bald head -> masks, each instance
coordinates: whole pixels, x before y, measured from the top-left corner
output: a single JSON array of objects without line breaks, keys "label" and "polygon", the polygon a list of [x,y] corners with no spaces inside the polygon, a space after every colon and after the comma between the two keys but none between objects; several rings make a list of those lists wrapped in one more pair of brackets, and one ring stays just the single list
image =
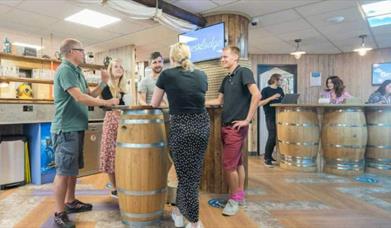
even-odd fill
[{"label": "bald head", "polygon": [[61,44],[60,49],[61,54],[64,58],[72,63],[77,66],[84,63],[85,61],[84,50],[80,41],[79,41],[75,39],[70,38],[63,40]]},{"label": "bald head", "polygon": [[74,49],[82,49],[82,45],[81,42],[75,39],[70,38],[66,38],[68,39],[63,40],[60,47],[60,52],[62,56],[66,56],[69,53]]}]

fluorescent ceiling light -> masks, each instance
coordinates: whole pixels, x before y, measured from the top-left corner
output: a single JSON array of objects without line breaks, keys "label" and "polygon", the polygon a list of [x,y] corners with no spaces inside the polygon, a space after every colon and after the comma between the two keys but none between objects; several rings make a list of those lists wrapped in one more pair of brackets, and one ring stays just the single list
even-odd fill
[{"label": "fluorescent ceiling light", "polygon": [[367,17],[377,16],[391,13],[391,1],[389,0],[385,1],[384,1],[367,4],[362,5],[362,8],[365,13]]},{"label": "fluorescent ceiling light", "polygon": [[390,25],[391,23],[391,14],[386,14],[388,15],[377,16],[368,18],[368,22],[370,26],[371,27],[376,27],[386,25]]},{"label": "fluorescent ceiling light", "polygon": [[36,45],[29,44],[18,42],[13,42],[12,45],[24,47],[33,48],[37,50],[40,50],[44,48],[45,47],[43,47]]},{"label": "fluorescent ceiling light", "polygon": [[71,22],[80,24],[96,28],[100,28],[107,25],[120,21],[121,19],[107,15],[94,11],[86,9],[83,10],[64,19],[65,21],[69,21]]}]

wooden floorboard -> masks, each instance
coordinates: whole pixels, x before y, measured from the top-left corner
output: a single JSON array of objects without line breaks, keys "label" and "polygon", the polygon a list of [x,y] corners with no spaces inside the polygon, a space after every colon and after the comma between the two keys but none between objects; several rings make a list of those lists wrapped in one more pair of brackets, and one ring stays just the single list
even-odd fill
[{"label": "wooden floorboard", "polygon": [[[391,178],[378,176],[379,183],[373,184],[359,183],[351,177],[347,178],[316,173],[304,173],[287,171],[278,167],[268,168],[263,165],[261,159],[252,157],[249,161],[249,188],[247,192],[248,207],[241,210],[239,214],[233,217],[226,217],[221,215],[222,210],[208,206],[208,200],[212,198],[222,198],[222,195],[211,194],[203,192],[200,195],[200,218],[206,228],[265,227],[314,227],[319,228],[328,227],[332,228],[347,227],[391,227]],[[52,185],[36,186],[30,185],[0,192],[0,226],[6,224],[12,224],[12,227],[47,227],[53,215],[54,200],[50,193]],[[92,191],[92,195],[84,194],[77,197],[81,200],[103,207],[112,207],[116,205],[117,201],[106,194],[105,186],[109,180],[104,173],[78,178],[77,189]],[[77,227],[106,227],[112,223],[114,227],[121,226],[118,211],[108,211],[101,208],[88,214],[80,215],[73,217],[77,223]],[[166,220],[170,223],[167,227],[173,227],[173,223],[169,219],[169,214],[172,208],[166,204],[165,209]],[[30,196],[34,197],[33,207],[23,203],[23,199],[30,200]],[[175,178],[175,174],[171,172],[169,176],[171,180]],[[46,192],[44,196],[36,195],[41,191]],[[15,199],[15,205],[9,203]]]}]

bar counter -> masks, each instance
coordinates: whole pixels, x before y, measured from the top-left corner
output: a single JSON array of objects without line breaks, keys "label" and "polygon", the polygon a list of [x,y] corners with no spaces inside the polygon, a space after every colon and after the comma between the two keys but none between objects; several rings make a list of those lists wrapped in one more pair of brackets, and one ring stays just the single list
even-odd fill
[{"label": "bar counter", "polygon": [[340,175],[361,175],[364,171],[369,172],[391,175],[391,105],[363,104],[341,104],[337,105],[327,104],[274,104],[277,110],[276,114],[277,134],[277,145],[278,159],[282,168],[292,170],[312,172],[318,171]]}]

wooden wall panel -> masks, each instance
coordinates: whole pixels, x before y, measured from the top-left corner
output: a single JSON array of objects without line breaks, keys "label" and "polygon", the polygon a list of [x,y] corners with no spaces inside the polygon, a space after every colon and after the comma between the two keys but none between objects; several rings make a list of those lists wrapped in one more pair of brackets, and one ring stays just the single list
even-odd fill
[{"label": "wooden wall panel", "polygon": [[[289,55],[250,55],[252,70],[256,73],[258,64],[298,64],[298,92],[301,93],[301,97],[300,102],[305,103],[316,103],[320,93],[324,87],[326,78],[330,75],[339,75],[344,81],[348,91],[354,96],[359,97],[362,101],[366,101],[368,97],[377,87],[371,85],[371,68],[374,63],[391,62],[391,48],[387,49],[380,49],[369,52],[366,56],[362,57],[355,53],[349,53],[330,55],[304,55],[298,61]],[[310,87],[310,73],[313,71],[320,71],[322,74],[322,87]]]}]

